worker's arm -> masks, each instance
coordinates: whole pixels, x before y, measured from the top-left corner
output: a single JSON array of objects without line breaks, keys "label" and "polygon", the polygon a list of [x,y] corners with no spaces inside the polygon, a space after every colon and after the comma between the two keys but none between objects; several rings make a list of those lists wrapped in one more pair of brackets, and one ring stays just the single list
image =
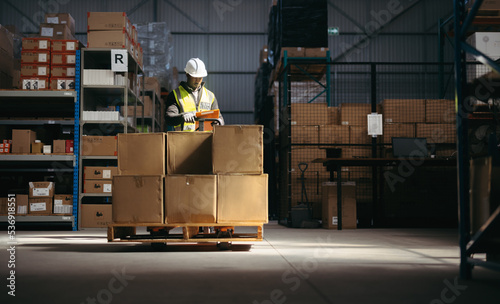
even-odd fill
[{"label": "worker's arm", "polygon": [[184,122],[184,118],[182,114],[180,113],[180,109],[177,103],[173,92],[171,92],[167,97],[166,104],[165,123],[169,126],[176,126],[181,124]]},{"label": "worker's arm", "polygon": [[[217,99],[214,95],[214,100],[212,104],[211,110],[219,109]],[[221,125],[225,125],[224,120],[220,111],[219,112],[219,118],[221,122]]]}]

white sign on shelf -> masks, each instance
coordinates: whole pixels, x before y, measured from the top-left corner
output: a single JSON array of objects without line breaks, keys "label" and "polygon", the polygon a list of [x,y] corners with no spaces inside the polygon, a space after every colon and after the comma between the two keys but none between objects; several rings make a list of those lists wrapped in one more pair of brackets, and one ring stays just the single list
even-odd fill
[{"label": "white sign on shelf", "polygon": [[122,50],[114,49],[112,50],[111,51],[111,68],[113,72],[127,72],[128,70],[128,54],[127,50]]},{"label": "white sign on shelf", "polygon": [[368,135],[376,136],[379,135],[383,135],[383,125],[382,114],[372,113],[367,115],[368,127]]}]

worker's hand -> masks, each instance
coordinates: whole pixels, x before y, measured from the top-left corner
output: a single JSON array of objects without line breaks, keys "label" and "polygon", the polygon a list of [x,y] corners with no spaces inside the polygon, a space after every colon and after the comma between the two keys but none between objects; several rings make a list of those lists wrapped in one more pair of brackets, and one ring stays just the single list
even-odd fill
[{"label": "worker's hand", "polygon": [[184,121],[189,123],[193,123],[195,122],[196,112],[192,111],[193,112],[187,112],[183,113]]}]

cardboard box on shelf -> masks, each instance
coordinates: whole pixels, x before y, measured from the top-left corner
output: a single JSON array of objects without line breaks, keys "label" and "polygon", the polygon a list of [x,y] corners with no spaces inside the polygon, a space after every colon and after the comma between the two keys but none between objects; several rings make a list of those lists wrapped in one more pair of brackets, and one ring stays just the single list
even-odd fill
[{"label": "cardboard box on shelf", "polygon": [[54,186],[55,188],[54,182],[46,181],[41,181],[37,182],[29,182],[29,198],[51,197],[55,196],[54,195]]},{"label": "cardboard box on shelf", "polygon": [[[318,144],[319,142],[319,126],[306,126],[295,125],[291,126],[291,143],[294,144]],[[307,147],[311,148],[311,146],[305,146],[303,147]]]},{"label": "cardboard box on shelf", "polygon": [[392,137],[415,137],[415,124],[411,123],[384,123],[383,126],[383,131],[382,142],[385,144],[391,144],[392,142]]},{"label": "cardboard box on shelf", "polygon": [[71,215],[73,212],[73,195],[67,194],[56,194],[55,196],[54,194],[53,207],[53,214],[60,214]]},{"label": "cardboard box on shelf", "polygon": [[352,144],[371,144],[372,142],[372,136],[368,134],[368,130],[367,126],[349,126],[349,143]]},{"label": "cardboard box on shelf", "polygon": [[327,107],[327,125],[340,125],[340,112],[338,107]]},{"label": "cardboard box on shelf", "polygon": [[24,194],[16,194],[16,214],[19,215],[24,215],[28,214],[29,210],[29,196]]},{"label": "cardboard box on shelf", "polygon": [[48,90],[50,86],[49,79],[48,77],[40,77],[30,76],[28,77],[21,77],[21,89],[24,90]]},{"label": "cardboard box on shelf", "polygon": [[29,212],[27,212],[31,215],[48,215],[52,214],[53,197],[43,197],[39,198],[29,198]]},{"label": "cardboard box on shelf", "polygon": [[431,124],[417,123],[416,126],[416,137],[423,137],[427,138],[427,144],[444,143],[456,143],[456,124]]},{"label": "cardboard box on shelf", "polygon": [[21,62],[27,64],[25,63],[38,64],[50,64],[50,59],[51,59],[50,55],[50,51],[22,51],[21,54]]},{"label": "cardboard box on shelf", "polygon": [[50,69],[50,73],[51,77],[60,77],[64,78],[66,77],[70,77],[74,78],[76,74],[75,66],[74,65],[72,66],[51,66]]},{"label": "cardboard box on shelf", "polygon": [[113,177],[114,176],[118,174],[118,168],[116,167],[110,166],[106,167],[90,166],[84,166],[84,171],[83,178],[86,179],[94,180],[101,179],[112,179]]},{"label": "cardboard box on shelf", "polygon": [[90,31],[88,33],[87,48],[117,48],[128,49],[130,42],[127,33],[124,31]]},{"label": "cardboard box on shelf", "polygon": [[124,29],[129,33],[131,29],[131,25],[129,21],[125,12],[87,12],[87,31],[120,31]]},{"label": "cardboard box on shelf", "polygon": [[217,201],[217,175],[168,175],[165,180],[165,193],[168,193],[165,197],[165,223],[216,223],[217,209],[216,203]]},{"label": "cardboard box on shelf", "polygon": [[86,179],[83,181],[84,189],[83,193],[99,193],[112,194],[112,180],[92,180]]},{"label": "cardboard box on shelf", "polygon": [[156,96],[161,96],[161,86],[157,78],[155,77],[145,77],[144,84],[144,89],[147,91],[151,90],[155,92],[158,95]]},{"label": "cardboard box on shelf", "polygon": [[113,177],[113,186],[115,191],[113,193],[113,213],[113,223],[142,223],[161,224],[164,220],[163,204],[164,194],[164,175],[119,175]]},{"label": "cardboard box on shelf", "polygon": [[[337,182],[325,182],[322,186],[322,222],[323,228],[332,229],[336,229],[338,226],[337,199]],[[356,184],[353,182],[342,183],[342,229],[357,229],[356,201]]]},{"label": "cardboard box on shelf", "polygon": [[117,136],[82,136],[81,143],[81,152],[83,156],[117,156]]},{"label": "cardboard box on shelf", "polygon": [[42,153],[47,154],[51,154],[52,152],[52,146],[50,145],[43,145]]},{"label": "cardboard box on shelf", "polygon": [[35,132],[31,130],[25,130],[13,129],[12,132],[12,153],[30,153],[31,151],[31,144],[35,142],[36,138],[36,132]]},{"label": "cardboard box on shelf", "polygon": [[121,175],[165,175],[166,170],[165,165],[165,150],[167,138],[165,133],[152,133],[148,134],[140,133],[134,133],[130,134],[118,134],[118,170]]},{"label": "cardboard box on shelf", "polygon": [[0,216],[4,216],[8,215],[9,211],[8,208],[9,202],[7,197],[0,197]]},{"label": "cardboard box on shelf", "polygon": [[371,113],[371,104],[367,103],[342,103],[340,107],[340,125],[348,125],[367,126],[367,115]]},{"label": "cardboard box on shelf", "polygon": [[53,90],[74,90],[75,88],[75,78],[73,77],[51,77],[50,80],[50,89]]},{"label": "cardboard box on shelf", "polygon": [[[349,143],[349,126],[345,125],[320,125],[319,128],[319,142],[322,144],[345,144]],[[320,148],[332,148],[332,146],[320,146]]]},{"label": "cardboard box on shelf", "polygon": [[326,103],[291,103],[291,110],[290,125],[326,125],[328,121],[328,111]]},{"label": "cardboard box on shelf", "polygon": [[256,175],[226,174],[219,174],[217,185],[217,223],[251,222],[268,223],[268,174]]},{"label": "cardboard box on shelf", "polygon": [[66,140],[66,153],[73,153],[74,151],[74,140]]},{"label": "cardboard box on shelf", "polygon": [[305,54],[304,52],[305,57],[325,57],[327,56],[326,53],[328,50],[328,48],[322,47],[320,48],[305,48]]},{"label": "cardboard box on shelf", "polygon": [[43,153],[43,143],[37,140],[35,142],[31,144],[31,152],[32,154],[36,154]]},{"label": "cardboard box on shelf", "polygon": [[36,37],[31,38],[25,37],[23,38],[22,39],[22,50],[25,51],[50,51],[51,49],[51,39],[49,38],[44,37],[40,37],[36,38]]},{"label": "cardboard box on shelf", "polygon": [[34,76],[37,77],[49,77],[50,75],[50,65],[34,64],[22,64],[21,67],[21,76],[26,77]]},{"label": "cardboard box on shelf", "polygon": [[76,55],[73,53],[52,53],[51,56],[51,65],[62,65],[66,66],[70,65],[75,65],[76,63]]},{"label": "cardboard box on shelf", "polygon": [[68,13],[46,13],[45,16],[45,23],[50,24],[64,24],[67,26],[73,36],[75,33],[75,21],[73,17]]},{"label": "cardboard box on shelf", "polygon": [[384,122],[389,123],[421,123],[425,122],[425,99],[385,99],[382,103],[383,116]]},{"label": "cardboard box on shelf", "polygon": [[53,143],[53,153],[66,153],[66,141],[64,140],[54,140]]},{"label": "cardboard box on shelf", "polygon": [[48,37],[52,39],[67,40],[74,39],[74,37],[71,31],[67,25],[65,24],[40,23],[40,28],[40,34],[39,32],[40,37]]},{"label": "cardboard box on shelf", "polygon": [[210,132],[187,132],[176,131],[167,133],[167,174],[212,174],[212,148],[213,134]]},{"label": "cardboard box on shelf", "polygon": [[[213,133],[212,156],[213,173],[233,173],[262,174],[263,172],[263,125],[229,125],[223,126],[215,125]],[[227,147],[235,147],[230,149]]]},{"label": "cardboard box on shelf", "polygon": [[81,204],[81,214],[80,218],[81,222],[80,224],[81,228],[107,228],[112,222],[112,204]]},{"label": "cardboard box on shelf", "polygon": [[425,115],[427,123],[455,123],[456,119],[455,102],[454,100],[438,99],[426,99],[426,105],[425,107],[426,111],[426,115]]}]

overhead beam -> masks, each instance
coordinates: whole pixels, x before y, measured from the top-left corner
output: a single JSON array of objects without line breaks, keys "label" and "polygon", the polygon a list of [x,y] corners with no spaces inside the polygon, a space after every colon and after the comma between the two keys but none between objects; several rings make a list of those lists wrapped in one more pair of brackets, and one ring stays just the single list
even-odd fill
[{"label": "overhead beam", "polygon": [[182,10],[176,6],[168,0],[162,0],[171,6],[176,11],[187,19],[204,32],[208,32],[208,30],[193,19],[186,13]]}]

